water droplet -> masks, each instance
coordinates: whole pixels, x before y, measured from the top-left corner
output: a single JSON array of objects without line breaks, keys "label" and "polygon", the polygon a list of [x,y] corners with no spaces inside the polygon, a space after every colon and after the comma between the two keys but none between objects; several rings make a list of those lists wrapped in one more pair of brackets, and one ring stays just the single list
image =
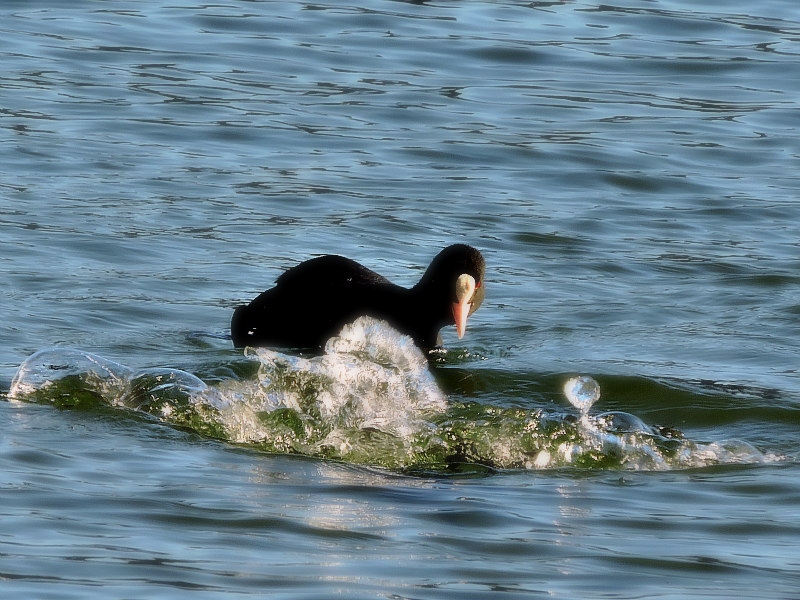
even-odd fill
[{"label": "water droplet", "polygon": [[569,379],[565,384],[563,390],[569,402],[579,410],[582,417],[587,415],[592,406],[600,397],[600,386],[592,377],[586,376],[577,376]]}]

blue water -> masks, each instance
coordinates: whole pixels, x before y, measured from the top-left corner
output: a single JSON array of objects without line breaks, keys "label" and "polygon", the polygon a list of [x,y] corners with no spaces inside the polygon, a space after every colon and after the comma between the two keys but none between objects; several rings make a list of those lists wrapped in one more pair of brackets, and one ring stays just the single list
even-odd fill
[{"label": "blue water", "polygon": [[[213,3],[100,1],[0,3],[0,270],[3,280],[0,362],[0,589],[4,598],[385,598],[795,599],[800,582],[800,382],[797,369],[800,346],[800,136],[800,6],[793,0],[761,2],[532,2]],[[439,249],[456,241],[480,247],[487,261],[486,299],[461,340],[445,329],[447,352],[431,367],[398,372],[435,399],[421,408],[402,393],[367,395],[350,386],[349,355],[335,355],[323,366],[287,356],[236,351],[225,337],[233,307],[251,299],[295,263],[326,252],[347,255],[403,285],[412,285]],[[583,423],[561,390],[573,375],[592,375],[603,391]],[[275,364],[302,377],[343,375],[328,396],[278,386]],[[318,402],[332,398],[362,412],[321,414]],[[383,332],[380,348],[403,346],[391,332]]]}]

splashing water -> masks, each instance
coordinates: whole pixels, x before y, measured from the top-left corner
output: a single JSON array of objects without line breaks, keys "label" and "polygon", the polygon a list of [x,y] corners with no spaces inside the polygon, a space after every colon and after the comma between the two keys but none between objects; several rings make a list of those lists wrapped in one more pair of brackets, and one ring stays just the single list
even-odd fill
[{"label": "splashing water", "polygon": [[594,379],[588,376],[579,376],[568,379],[564,386],[564,393],[571,404],[578,409],[582,418],[585,418],[591,408],[600,398],[600,386]]},{"label": "splashing water", "polygon": [[243,443],[257,443],[272,450],[349,459],[358,462],[372,462],[368,455],[378,448],[389,462],[404,462],[413,451],[412,441],[428,425],[424,417],[445,411],[447,405],[428,368],[427,360],[411,340],[374,319],[362,317],[344,328],[340,334],[327,342],[324,355],[307,358],[287,355],[268,349],[247,349],[246,356],[260,363],[256,382],[235,382],[206,394],[204,400],[215,408],[232,441]]},{"label": "splashing water", "polygon": [[535,409],[505,408],[473,402],[449,402],[435,382],[427,360],[408,337],[371,318],[360,318],[327,343],[323,356],[299,357],[265,349],[247,349],[245,357],[255,368],[255,376],[227,379],[209,386],[193,374],[176,369],[148,369],[137,371],[90,353],[71,349],[48,349],[34,354],[19,367],[8,396],[10,401],[47,402],[63,408],[119,407],[148,413],[169,424],[187,428],[207,436],[274,452],[300,454],[425,473],[457,469],[574,467],[654,470],[704,466],[713,464],[778,460],[743,442],[702,443],[683,438],[681,432],[650,426],[634,415],[618,411],[592,415],[588,413],[601,394],[597,381],[585,376],[570,379],[563,388],[568,400],[579,410],[579,417]]}]

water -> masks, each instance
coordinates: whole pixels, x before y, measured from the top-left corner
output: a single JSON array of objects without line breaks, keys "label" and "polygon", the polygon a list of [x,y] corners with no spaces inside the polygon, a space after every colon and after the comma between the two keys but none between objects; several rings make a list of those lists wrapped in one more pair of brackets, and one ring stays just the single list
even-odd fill
[{"label": "water", "polygon": [[[210,4],[108,1],[103,3],[5,2],[0,7],[0,265],[4,278],[0,400],[0,589],[7,598],[214,598],[253,595],[287,598],[797,598],[800,388],[797,373],[800,303],[798,80],[800,8],[791,0],[756,3],[620,2],[324,3],[235,2]],[[448,350],[429,369],[395,333],[378,326],[318,358],[234,350],[225,336],[233,307],[254,297],[287,267],[320,253],[344,253],[403,285],[413,284],[440,248],[461,240],[481,248],[487,261],[487,299],[459,341],[453,327],[443,332]],[[562,394],[567,379],[589,375],[599,383],[601,398],[581,410]]]}]

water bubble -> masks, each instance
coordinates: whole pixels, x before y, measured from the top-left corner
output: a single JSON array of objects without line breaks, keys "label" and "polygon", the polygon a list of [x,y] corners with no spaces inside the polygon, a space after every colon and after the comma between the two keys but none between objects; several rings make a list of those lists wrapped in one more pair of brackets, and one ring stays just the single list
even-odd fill
[{"label": "water bubble", "polygon": [[568,379],[564,386],[563,390],[570,403],[578,409],[582,417],[587,415],[592,406],[600,397],[600,387],[596,380],[588,376],[579,376]]}]

